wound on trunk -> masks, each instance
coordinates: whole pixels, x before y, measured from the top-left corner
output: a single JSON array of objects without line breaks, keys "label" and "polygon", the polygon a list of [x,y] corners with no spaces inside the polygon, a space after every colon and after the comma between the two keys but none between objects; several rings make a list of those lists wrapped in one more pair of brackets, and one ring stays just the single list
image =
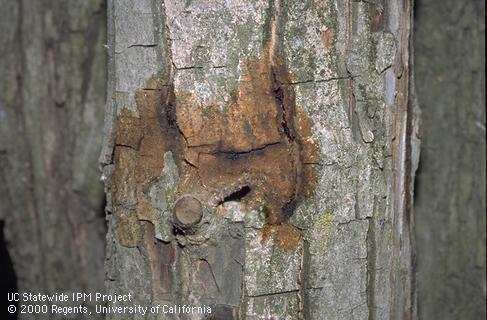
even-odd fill
[{"label": "wound on trunk", "polygon": [[[176,199],[186,193],[205,195],[209,203],[216,206],[226,201],[238,201],[250,208],[264,207],[268,225],[282,224],[291,216],[298,202],[312,193],[315,182],[315,173],[312,164],[318,163],[317,144],[311,138],[311,120],[296,106],[294,89],[289,80],[289,74],[284,65],[274,57],[272,62],[267,53],[262,58],[248,61],[243,64],[243,75],[231,99],[222,110],[218,102],[201,105],[195,95],[189,92],[174,91],[172,86],[157,85],[153,88],[138,91],[136,95],[138,113],[124,110],[118,115],[115,141],[114,162],[115,168],[108,185],[114,192],[113,210],[120,226],[133,223],[133,215],[140,220],[154,221],[154,208],[149,195],[152,186],[159,181],[163,167],[165,152],[171,151],[178,166],[180,182],[172,198]],[[136,245],[140,236],[135,235],[137,228],[128,234],[124,233],[120,237],[126,245]],[[160,83],[151,78],[151,84]]]},{"label": "wound on trunk", "polygon": [[289,75],[282,63],[272,63],[267,54],[261,59],[247,61],[243,66],[244,73],[237,90],[222,112],[218,103],[199,104],[196,96],[186,92],[176,92],[176,116],[179,129],[184,141],[183,152],[185,160],[194,167],[203,185],[211,192],[222,194],[219,198],[220,203],[236,194],[239,200],[250,206],[260,206],[264,201],[268,224],[278,224],[284,221],[292,214],[297,202],[313,190],[315,179],[314,170],[311,164],[317,163],[317,145],[311,139],[311,121],[296,105],[293,87],[289,82]]}]

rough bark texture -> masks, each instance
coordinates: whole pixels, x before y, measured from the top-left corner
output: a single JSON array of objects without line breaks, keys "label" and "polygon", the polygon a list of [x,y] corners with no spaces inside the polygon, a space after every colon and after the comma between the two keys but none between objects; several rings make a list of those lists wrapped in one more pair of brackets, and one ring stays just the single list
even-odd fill
[{"label": "rough bark texture", "polygon": [[419,173],[416,203],[418,262],[419,314],[421,319],[484,319],[486,315],[486,231],[486,213],[485,102],[485,1],[445,1],[421,0],[417,4],[415,47],[418,98],[423,117],[421,164]]},{"label": "rough bark texture", "polygon": [[97,161],[101,147],[106,76],[104,44],[105,40],[105,10],[103,1],[24,1],[2,0],[0,5],[2,9],[0,47],[0,181],[0,219],[5,220],[5,232],[17,277],[19,291],[38,293],[102,290],[104,246],[103,187],[100,181]]},{"label": "rough bark texture", "polygon": [[[104,149],[101,156],[106,182],[109,227],[106,264],[108,292],[133,292],[136,304],[172,304],[211,305],[213,319],[411,319],[415,318],[411,202],[413,175],[417,158],[416,121],[412,100],[410,66],[411,3],[407,1],[376,2],[334,1],[162,1],[150,0],[138,1],[109,1],[109,80]],[[201,319],[201,315],[126,315],[134,319]],[[189,225],[174,220],[174,210],[187,221],[200,221]]]}]

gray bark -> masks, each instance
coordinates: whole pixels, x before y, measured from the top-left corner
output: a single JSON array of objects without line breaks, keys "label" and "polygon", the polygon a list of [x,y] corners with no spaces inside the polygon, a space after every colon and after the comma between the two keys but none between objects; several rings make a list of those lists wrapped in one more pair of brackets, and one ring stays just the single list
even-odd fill
[{"label": "gray bark", "polygon": [[105,40],[104,8],[102,1],[21,1],[1,0],[0,5],[2,9],[0,47],[0,152],[0,219],[5,220],[5,233],[18,281],[18,290],[22,292],[43,293],[102,290],[104,246],[103,187],[100,182],[97,161],[101,147],[106,76],[104,44]]},{"label": "gray bark", "polygon": [[[415,319],[415,291],[412,264],[413,249],[411,205],[418,146],[410,64],[411,8],[410,1],[372,2],[338,1],[164,1],[123,1],[109,1],[109,79],[104,148],[101,157],[106,181],[108,230],[106,287],[109,292],[132,292],[136,300],[129,303],[211,305],[214,319]],[[183,194],[199,199],[202,207],[185,205],[174,228],[174,208],[179,209]],[[131,315],[133,319],[176,319],[169,315]],[[179,315],[179,319],[201,319],[198,315]],[[200,221],[189,227],[180,221]]]},{"label": "gray bark", "polygon": [[417,219],[418,273],[418,288],[419,314],[422,319],[484,319],[486,315],[486,231],[486,207],[485,196],[486,192],[485,123],[485,1],[469,1],[465,2],[420,0],[417,7],[415,45],[418,99],[423,111],[422,148],[421,164],[418,177],[418,188],[415,210]]}]

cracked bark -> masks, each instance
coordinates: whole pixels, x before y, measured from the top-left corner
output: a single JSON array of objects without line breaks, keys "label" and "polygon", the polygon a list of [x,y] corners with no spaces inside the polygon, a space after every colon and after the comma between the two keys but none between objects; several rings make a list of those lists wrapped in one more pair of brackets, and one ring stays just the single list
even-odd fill
[{"label": "cracked bark", "polygon": [[[111,49],[105,145],[101,158],[107,182],[109,234],[107,263],[109,292],[133,291],[139,303],[180,303],[213,306],[213,319],[415,319],[415,292],[412,271],[411,206],[412,184],[417,154],[415,111],[412,101],[409,53],[411,2],[398,0],[385,7],[370,2],[334,1],[303,3],[291,1],[267,1],[189,2],[153,0],[134,10],[129,1],[109,1],[109,45]],[[203,218],[189,234],[174,233],[172,214],[174,204],[183,194],[190,194],[203,204]],[[132,43],[157,44],[118,52]],[[120,141],[128,142],[134,148],[119,148]],[[183,319],[199,319],[199,316],[179,316]]]}]

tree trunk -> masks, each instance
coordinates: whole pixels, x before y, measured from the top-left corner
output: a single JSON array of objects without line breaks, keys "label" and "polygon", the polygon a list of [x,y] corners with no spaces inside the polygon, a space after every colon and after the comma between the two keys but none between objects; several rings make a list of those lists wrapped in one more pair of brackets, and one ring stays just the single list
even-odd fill
[{"label": "tree trunk", "polygon": [[[108,292],[132,292],[135,298],[127,304],[185,304],[211,307],[212,319],[415,319],[411,203],[414,173],[417,160],[416,117],[413,101],[410,58],[411,2],[299,1],[138,1],[109,1],[109,76],[105,142],[101,157],[107,193],[108,242],[106,267]],[[147,319],[177,319],[176,315],[151,314]],[[201,315],[178,314],[180,319],[201,319]],[[142,319],[141,315],[127,315],[123,318]]]},{"label": "tree trunk", "polygon": [[461,2],[453,0],[438,1],[420,0],[417,5],[415,42],[418,98],[423,111],[423,125],[422,134],[423,148],[418,178],[418,194],[415,209],[418,223],[416,231],[418,244],[418,311],[421,319],[486,319],[486,216],[485,97],[485,1],[471,1]]},{"label": "tree trunk", "polygon": [[18,1],[0,0],[2,10],[0,46],[0,83],[2,95],[0,99],[0,219],[5,221],[5,233],[18,281],[18,292],[45,293],[102,290],[104,246],[103,186],[100,182],[97,165],[102,139],[103,108],[106,87],[105,54],[103,46],[105,39],[104,10],[103,1]]}]

